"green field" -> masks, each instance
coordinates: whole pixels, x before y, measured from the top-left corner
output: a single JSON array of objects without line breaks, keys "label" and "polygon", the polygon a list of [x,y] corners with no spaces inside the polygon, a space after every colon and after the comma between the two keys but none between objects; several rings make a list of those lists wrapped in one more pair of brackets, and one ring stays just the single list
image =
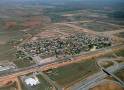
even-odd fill
[{"label": "green field", "polygon": [[121,50],[115,53],[117,56],[121,56],[124,57],[124,50]]},{"label": "green field", "polygon": [[35,62],[34,61],[24,60],[15,60],[14,62],[18,68],[21,68],[28,67],[35,64]]},{"label": "green field", "polygon": [[99,70],[95,62],[95,60],[86,60],[88,61],[83,61],[79,63],[73,64],[58,68],[54,69],[50,70],[52,71],[45,72],[51,79],[55,81],[59,84],[63,86],[64,86],[76,81],[77,80],[85,79],[87,77],[99,71]]}]

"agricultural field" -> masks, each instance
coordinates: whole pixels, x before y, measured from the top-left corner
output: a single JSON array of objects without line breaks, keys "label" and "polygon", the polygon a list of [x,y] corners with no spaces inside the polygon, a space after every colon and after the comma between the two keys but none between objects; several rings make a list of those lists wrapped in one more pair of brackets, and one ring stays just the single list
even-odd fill
[{"label": "agricultural field", "polygon": [[[49,70],[46,72],[45,72],[52,80],[57,82],[59,85],[64,86],[76,83],[76,82],[86,78],[87,77],[99,71],[99,70],[94,60],[87,60],[85,61],[81,61],[83,62],[73,64],[58,68]],[[92,71],[91,69],[92,67]]]},{"label": "agricultural field", "polygon": [[[71,13],[70,12],[66,14],[66,13],[62,15],[65,16],[69,19],[70,17],[70,20],[77,21],[90,20],[98,20],[107,19],[108,18],[107,13],[109,13],[103,10],[99,11],[95,10],[91,10],[85,9],[87,10],[82,10],[78,11],[78,9],[76,13],[76,11]],[[74,19],[71,19],[72,18]]]},{"label": "agricultural field", "polygon": [[102,21],[102,22],[115,24],[123,26],[124,24],[123,17],[121,20],[121,16],[123,16],[123,12],[118,13],[120,12],[117,10],[111,10],[101,9],[103,10],[99,9],[101,10],[95,9],[87,9],[77,8],[73,8],[73,5],[72,8],[68,7],[68,8],[63,7],[55,8],[54,7],[50,8],[44,8],[44,15],[45,15],[51,18],[51,20],[53,23],[64,22],[70,22],[87,21],[91,20],[96,21]]},{"label": "agricultural field", "polygon": [[92,30],[99,32],[109,31],[118,30],[121,28],[118,26],[108,24],[104,22],[101,22],[95,21],[93,22],[87,22],[81,23],[77,23],[77,25],[83,28],[89,29]]},{"label": "agricultural field", "polygon": [[44,11],[45,15],[48,15],[51,19],[52,22],[63,22],[67,21],[65,22],[71,21],[69,22],[76,21],[91,20],[91,19],[94,20],[105,20],[103,19],[107,20],[109,18],[108,14],[112,11],[107,12],[109,11],[102,10],[98,10],[86,9],[85,10],[83,9],[67,8],[62,7],[58,8],[45,8]]}]

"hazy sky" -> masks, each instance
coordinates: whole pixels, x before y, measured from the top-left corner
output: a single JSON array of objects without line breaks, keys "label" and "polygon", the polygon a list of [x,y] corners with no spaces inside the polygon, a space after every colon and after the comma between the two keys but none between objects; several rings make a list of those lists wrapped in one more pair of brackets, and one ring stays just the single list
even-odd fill
[{"label": "hazy sky", "polygon": [[42,2],[51,3],[55,3],[64,2],[65,3],[71,1],[72,2],[73,1],[77,2],[88,3],[86,2],[91,3],[96,3],[100,4],[105,3],[118,2],[116,3],[120,2],[124,2],[124,0],[0,0],[0,2],[15,2],[13,1],[20,2],[31,2],[29,1],[40,2],[38,1]]}]

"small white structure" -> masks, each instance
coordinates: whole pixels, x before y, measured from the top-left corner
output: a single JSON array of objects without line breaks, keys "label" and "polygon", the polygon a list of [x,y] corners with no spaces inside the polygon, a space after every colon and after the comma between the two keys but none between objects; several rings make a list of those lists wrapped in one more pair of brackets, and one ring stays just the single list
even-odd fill
[{"label": "small white structure", "polygon": [[91,51],[95,51],[97,47],[98,46],[92,46],[94,47],[89,50]]},{"label": "small white structure", "polygon": [[26,81],[24,81],[27,85],[34,86],[40,83],[37,77],[32,77],[34,78],[28,78],[24,80]]},{"label": "small white structure", "polygon": [[11,69],[9,68],[11,67],[5,66],[7,67],[3,66],[0,66],[0,71],[3,71]]}]

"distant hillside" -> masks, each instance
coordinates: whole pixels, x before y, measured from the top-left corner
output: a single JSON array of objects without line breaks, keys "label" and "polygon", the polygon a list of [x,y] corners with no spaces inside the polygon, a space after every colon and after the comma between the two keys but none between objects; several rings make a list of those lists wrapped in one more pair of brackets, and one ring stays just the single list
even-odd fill
[{"label": "distant hillside", "polygon": [[105,7],[113,7],[111,8],[115,9],[113,8],[120,9],[124,10],[124,0],[0,0],[0,4],[2,5],[6,4],[5,5],[11,4],[9,5],[19,5],[17,4],[26,5],[42,5],[40,4],[45,5],[52,5],[60,7],[64,6],[62,7],[73,8],[80,8],[78,9],[82,8],[86,8],[99,9],[103,9]]}]

